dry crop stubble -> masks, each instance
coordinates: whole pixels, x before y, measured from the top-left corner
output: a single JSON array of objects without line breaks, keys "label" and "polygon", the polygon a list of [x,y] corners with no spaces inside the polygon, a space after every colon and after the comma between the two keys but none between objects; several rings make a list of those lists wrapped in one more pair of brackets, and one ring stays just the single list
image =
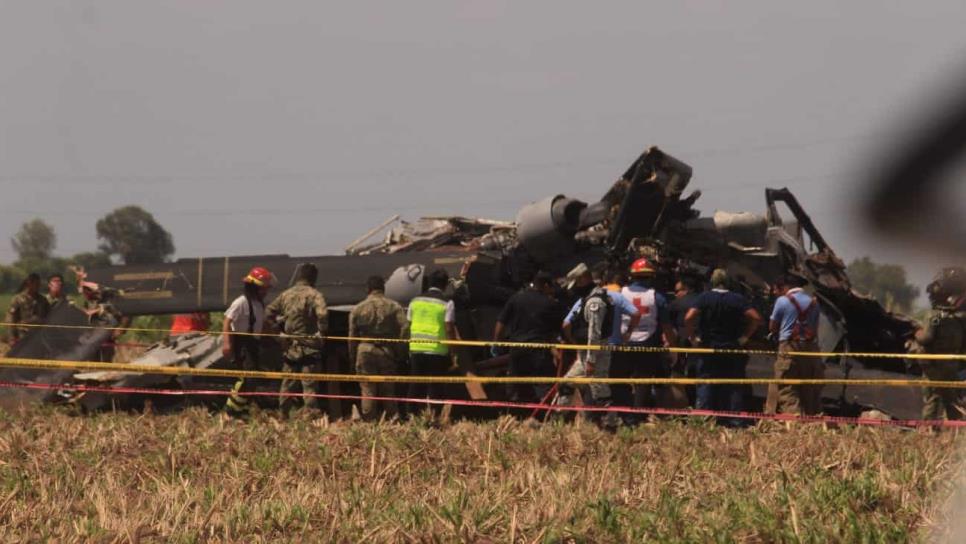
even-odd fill
[{"label": "dry crop stubble", "polygon": [[774,427],[738,432],[722,430],[698,421],[670,421],[608,435],[587,424],[547,424],[535,430],[509,419],[487,422],[460,422],[439,428],[422,419],[407,423],[330,423],[297,416],[281,422],[268,412],[247,423],[225,420],[200,408],[169,415],[111,413],[77,416],[60,409],[44,408],[28,412],[0,413],[0,539],[124,542],[270,541],[300,539],[312,541],[622,541],[649,538],[680,541],[905,540],[923,537],[944,523],[944,505],[963,464],[956,433],[922,434],[895,429],[845,428],[827,431],[818,426]]}]

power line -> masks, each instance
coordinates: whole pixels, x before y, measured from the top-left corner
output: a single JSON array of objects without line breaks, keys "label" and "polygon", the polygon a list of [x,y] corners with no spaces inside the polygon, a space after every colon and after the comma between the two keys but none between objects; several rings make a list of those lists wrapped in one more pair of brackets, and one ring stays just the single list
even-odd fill
[{"label": "power line", "polygon": [[[485,201],[473,200],[426,204],[391,204],[375,206],[338,206],[318,208],[295,208],[203,209],[149,210],[155,215],[172,217],[222,217],[255,215],[264,216],[329,214],[344,214],[374,212],[415,211],[435,209],[445,213],[454,208],[497,206],[514,206],[521,207],[528,202],[523,198],[506,199]],[[749,188],[759,188],[763,190],[769,186],[775,187],[792,183],[825,179],[833,181],[846,174],[829,172],[816,174],[774,178],[770,177],[757,180],[745,180],[738,182],[708,182],[692,181],[688,189],[704,189],[713,191]],[[0,214],[16,216],[52,216],[85,217],[100,216],[108,212],[101,212],[70,210],[34,210],[11,209],[0,210]],[[600,187],[602,195],[610,185]]]},{"label": "power line", "polygon": [[[94,184],[134,183],[139,184],[166,183],[186,183],[272,180],[277,181],[320,182],[325,179],[338,178],[377,178],[415,176],[459,175],[497,173],[519,173],[552,169],[604,165],[626,166],[629,162],[626,157],[621,158],[613,156],[605,158],[587,158],[571,160],[466,166],[432,166],[362,170],[319,172],[271,172],[248,174],[128,174],[83,175],[69,174],[0,174],[0,183],[17,183],[22,182],[51,183],[72,182]],[[801,142],[782,142],[754,145],[739,144],[686,152],[690,159],[727,154],[736,154],[799,149],[887,136],[880,133],[862,133],[853,135],[812,140]]]},{"label": "power line", "polygon": [[[457,203],[429,205],[425,204],[411,205],[396,205],[345,207],[337,207],[302,209],[276,208],[254,209],[207,209],[162,211],[152,210],[152,214],[160,216],[210,216],[217,217],[259,215],[298,215],[332,213],[349,213],[426,210],[433,208],[450,208],[470,206],[491,206],[521,204],[520,199],[495,201],[465,201]],[[92,212],[72,210],[56,211],[21,210],[0,210],[0,214],[9,215],[34,216],[46,215],[59,216],[99,216],[108,212]]]}]

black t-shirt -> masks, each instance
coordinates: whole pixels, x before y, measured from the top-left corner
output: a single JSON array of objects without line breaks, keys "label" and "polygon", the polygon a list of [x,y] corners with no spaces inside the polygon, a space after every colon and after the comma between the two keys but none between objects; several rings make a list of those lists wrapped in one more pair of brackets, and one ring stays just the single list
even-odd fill
[{"label": "black t-shirt", "polygon": [[669,304],[668,309],[671,322],[675,328],[680,339],[685,339],[685,318],[688,311],[695,306],[700,294],[691,292],[681,297],[677,298]]},{"label": "black t-shirt", "polygon": [[694,307],[700,311],[700,327],[702,343],[707,347],[716,348],[733,348],[738,347],[738,340],[744,331],[745,323],[744,313],[751,308],[750,302],[743,295],[729,291],[712,290],[701,294],[698,298]]},{"label": "black t-shirt", "polygon": [[554,342],[558,336],[566,313],[564,306],[555,300],[533,289],[525,289],[513,295],[504,307],[498,319],[502,323],[506,326],[507,336],[510,341],[521,342]]}]

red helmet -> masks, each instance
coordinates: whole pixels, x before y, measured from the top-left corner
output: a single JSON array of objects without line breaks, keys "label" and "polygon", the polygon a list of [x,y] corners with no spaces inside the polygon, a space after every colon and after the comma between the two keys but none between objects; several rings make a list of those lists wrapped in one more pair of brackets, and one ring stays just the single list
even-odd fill
[{"label": "red helmet", "polygon": [[243,281],[245,283],[249,283],[254,284],[260,287],[272,287],[275,282],[275,276],[267,269],[263,267],[253,267]]},{"label": "red helmet", "polygon": [[656,270],[646,258],[640,258],[633,262],[630,268],[630,275],[650,275],[655,274]]}]

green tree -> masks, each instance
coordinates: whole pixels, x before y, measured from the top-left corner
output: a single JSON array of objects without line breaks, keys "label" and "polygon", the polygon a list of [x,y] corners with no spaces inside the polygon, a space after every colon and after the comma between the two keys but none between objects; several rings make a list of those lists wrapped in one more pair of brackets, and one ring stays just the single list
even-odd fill
[{"label": "green tree", "polygon": [[87,270],[106,267],[112,264],[110,256],[103,252],[83,252],[66,259],[69,264],[82,267]]},{"label": "green tree", "polygon": [[171,235],[157,222],[151,214],[138,206],[131,205],[116,209],[101,219],[96,224],[97,237],[101,242],[98,248],[107,255],[117,255],[124,264],[139,264],[164,262],[175,251]]},{"label": "green tree", "polygon": [[[15,293],[26,276],[26,275],[19,267],[8,265],[0,265],[0,293]],[[6,311],[6,308],[0,308],[0,311]]]},{"label": "green tree", "polygon": [[51,226],[39,218],[35,218],[23,224],[11,240],[12,247],[18,254],[20,261],[41,261],[49,259],[56,245],[56,233]]},{"label": "green tree", "polygon": [[852,261],[848,266],[847,271],[853,287],[859,292],[873,297],[885,306],[887,310],[908,313],[914,309],[914,303],[920,292],[918,288],[908,282],[904,267],[897,265],[876,263],[866,256]]}]

